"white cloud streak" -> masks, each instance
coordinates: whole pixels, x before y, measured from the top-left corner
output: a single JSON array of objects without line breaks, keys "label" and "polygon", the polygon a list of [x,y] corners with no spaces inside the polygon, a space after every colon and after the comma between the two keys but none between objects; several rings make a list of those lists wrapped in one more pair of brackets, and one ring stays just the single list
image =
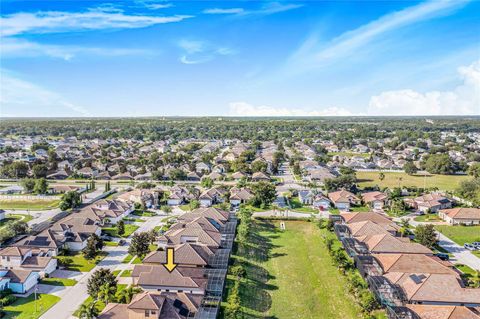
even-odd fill
[{"label": "white cloud streak", "polygon": [[205,41],[195,40],[189,40],[183,39],[178,42],[178,46],[185,52],[179,57],[179,61],[184,64],[199,64],[211,61],[218,56],[224,56],[231,55],[236,53],[235,51],[229,48],[225,47],[221,47],[215,46]]},{"label": "white cloud streak", "polygon": [[22,12],[8,15],[1,17],[0,22],[2,26],[1,33],[2,36],[11,36],[27,34],[62,33],[62,32],[83,31],[107,29],[122,29],[141,28],[161,24],[179,22],[193,16],[185,15],[163,16],[135,15],[129,15],[122,12],[107,12],[100,9],[92,9],[85,12],[62,12],[54,11],[30,13]]},{"label": "white cloud streak", "polygon": [[233,102],[229,104],[229,116],[248,116],[255,117],[260,116],[260,117],[283,116],[350,116],[355,115],[346,109],[337,107],[332,107],[324,108],[320,110],[310,110],[295,108],[280,108],[269,106],[255,106],[251,104],[244,102]]},{"label": "white cloud streak", "polygon": [[[346,32],[329,42],[320,44],[317,37],[312,36],[303,43],[300,47],[291,57],[289,61],[293,69],[304,71],[306,69],[313,67],[319,67],[329,64],[331,60],[338,60],[356,54],[358,49],[365,46],[382,35],[400,28],[408,26],[418,22],[437,17],[448,13],[460,8],[469,2],[469,0],[431,0],[408,8],[385,15],[376,20],[362,26],[356,29]],[[304,67],[299,69],[299,65]]]},{"label": "white cloud streak", "polygon": [[206,9],[202,12],[205,14],[226,14],[240,16],[257,16],[268,15],[287,11],[299,8],[303,6],[303,4],[286,4],[278,2],[271,2],[263,4],[259,9],[246,10],[242,8],[214,8]]},{"label": "white cloud streak", "polygon": [[[89,112],[84,108],[70,102],[58,94],[49,90],[14,76],[5,70],[0,70],[0,115],[6,116],[6,114],[13,116],[51,116],[54,114],[57,116],[90,116]],[[55,113],[49,113],[49,110],[55,110]],[[18,112],[22,113],[16,114]]]},{"label": "white cloud streak", "polygon": [[432,91],[421,93],[411,89],[407,89],[383,92],[377,96],[373,96],[370,100],[368,109],[368,113],[374,115],[480,115],[480,59],[470,65],[458,68],[458,72],[463,82],[451,91]]}]

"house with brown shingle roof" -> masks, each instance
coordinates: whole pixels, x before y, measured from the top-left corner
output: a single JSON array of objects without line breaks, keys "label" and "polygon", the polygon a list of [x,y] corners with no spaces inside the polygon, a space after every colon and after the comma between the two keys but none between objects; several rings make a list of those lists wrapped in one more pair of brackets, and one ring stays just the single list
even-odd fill
[{"label": "house with brown shingle roof", "polygon": [[149,319],[153,318],[160,319],[182,319],[191,318],[197,312],[200,305],[202,296],[183,293],[145,292],[135,295],[130,304],[108,303],[102,312],[97,318],[100,319]]},{"label": "house with brown shingle roof", "polygon": [[414,313],[416,319],[480,319],[480,310],[463,306],[447,306],[433,305],[413,304],[409,304],[405,307]]},{"label": "house with brown shingle roof", "polygon": [[379,225],[390,232],[394,235],[399,229],[398,225],[393,222],[392,220],[385,216],[378,213],[372,212],[353,212],[349,213],[341,213],[340,216],[344,224],[349,224],[356,223],[366,221],[370,221],[374,223]]},{"label": "house with brown shingle roof", "polygon": [[[214,254],[213,250],[206,246],[195,244],[185,243],[179,245],[175,247],[175,262],[178,266],[189,267],[207,267],[209,260]],[[144,264],[153,264],[160,265],[166,263],[166,251],[165,250],[161,251],[156,251],[152,252],[145,257],[143,261]]]},{"label": "house with brown shingle roof", "polygon": [[439,210],[448,209],[452,207],[452,201],[446,197],[439,193],[431,193],[429,194],[425,194],[421,196],[417,197],[412,200],[406,201],[409,205],[418,210],[424,212],[430,211],[431,213],[435,213],[439,211]]},{"label": "house with brown shingle roof", "polygon": [[446,221],[451,225],[461,225],[459,224],[468,225],[476,225],[480,224],[480,208],[464,208],[460,207],[458,208],[440,210],[438,213],[439,217]]},{"label": "house with brown shingle roof", "polygon": [[335,207],[341,210],[345,210],[348,211],[351,205],[359,205],[360,203],[360,199],[352,193],[348,191],[344,190],[339,190],[341,191],[332,192],[328,194],[329,199],[334,203]]},{"label": "house with brown shingle roof", "polygon": [[181,292],[204,295],[208,279],[204,268],[184,267],[176,267],[171,273],[162,265],[151,265],[143,264],[141,265],[135,265],[131,275],[132,277],[133,284],[139,286],[143,289],[149,291]]},{"label": "house with brown shingle roof", "polygon": [[382,209],[383,207],[386,203],[388,197],[384,193],[377,191],[372,191],[374,192],[370,192],[362,193],[361,195],[363,200],[365,204],[368,204],[371,208],[376,209]]},{"label": "house with brown shingle roof", "polygon": [[11,247],[7,247],[0,250],[0,267],[4,269],[9,269],[32,270],[38,272],[42,275],[52,273],[56,269],[57,265],[57,260],[51,256],[47,256],[43,254],[37,255],[33,255],[33,250],[29,248],[21,248],[13,246]]}]

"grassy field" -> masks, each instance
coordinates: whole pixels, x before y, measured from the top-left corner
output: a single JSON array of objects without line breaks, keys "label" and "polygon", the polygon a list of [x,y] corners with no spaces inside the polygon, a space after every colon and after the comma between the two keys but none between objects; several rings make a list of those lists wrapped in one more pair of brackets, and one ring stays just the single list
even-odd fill
[{"label": "grassy field", "polygon": [[3,311],[6,313],[3,319],[27,319],[38,318],[56,303],[61,299],[57,296],[45,294],[38,294],[36,303],[37,307],[37,311],[35,311],[35,305],[34,294],[32,294],[26,298],[19,298],[11,305],[4,307]]},{"label": "grassy field", "polygon": [[68,270],[83,272],[88,272],[96,266],[102,259],[106,257],[107,253],[102,251],[94,260],[89,260],[85,259],[82,253],[77,253],[69,255],[63,256],[58,256],[56,257],[62,265],[66,266]]},{"label": "grassy field", "polygon": [[456,189],[462,181],[470,179],[471,177],[464,175],[428,175],[425,177],[422,175],[413,175],[411,176],[405,173],[389,172],[383,172],[385,176],[384,180],[380,182],[379,176],[380,172],[371,172],[357,171],[356,174],[359,181],[359,187],[365,187],[377,185],[381,187],[387,187],[391,188],[401,186],[406,186],[425,187],[430,188],[437,187],[438,189],[447,191]]},{"label": "grassy field", "polygon": [[439,225],[434,227],[440,232],[458,244],[462,246],[466,243],[471,243],[476,241],[480,243],[480,226],[455,226]]},{"label": "grassy field", "polygon": [[62,278],[45,278],[40,281],[40,284],[43,284],[57,286],[73,286],[78,282],[74,279]]},{"label": "grassy field", "polygon": [[110,236],[115,237],[127,238],[128,237],[140,227],[132,224],[125,224],[125,232],[122,236],[118,235],[116,226],[112,227],[106,227],[102,228],[102,232]]},{"label": "grassy field", "polygon": [[[347,291],[345,278],[339,274],[322,242],[322,231],[314,223],[290,221],[286,221],[286,231],[280,231],[278,227],[280,222],[257,221],[250,235],[251,243],[239,246],[234,257],[242,261],[248,276],[240,282],[240,294],[242,310],[242,318],[317,318],[328,319],[341,318],[345,319],[356,318],[362,318],[361,311]],[[232,287],[234,278],[229,277],[227,281],[227,287]]]},{"label": "grassy field", "polygon": [[56,208],[58,207],[60,200],[0,200],[0,209],[19,210],[46,210]]}]

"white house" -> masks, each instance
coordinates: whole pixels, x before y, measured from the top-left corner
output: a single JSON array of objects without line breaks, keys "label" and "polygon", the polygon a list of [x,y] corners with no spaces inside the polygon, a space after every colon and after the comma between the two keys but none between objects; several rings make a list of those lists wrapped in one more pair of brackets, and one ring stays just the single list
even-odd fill
[{"label": "white house", "polygon": [[40,277],[38,272],[30,270],[10,269],[12,270],[0,270],[0,289],[11,289],[15,293],[21,294],[25,293],[31,289],[37,284]]},{"label": "white house", "polygon": [[441,218],[447,222],[451,225],[457,225],[461,224],[466,225],[480,225],[480,209],[476,208],[454,208],[450,209],[440,210],[438,214],[440,218]]}]

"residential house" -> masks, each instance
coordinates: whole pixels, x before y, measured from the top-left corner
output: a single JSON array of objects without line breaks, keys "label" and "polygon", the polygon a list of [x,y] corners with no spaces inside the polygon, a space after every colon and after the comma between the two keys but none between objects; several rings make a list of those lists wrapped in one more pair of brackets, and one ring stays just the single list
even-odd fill
[{"label": "residential house", "polygon": [[33,255],[33,250],[29,248],[22,248],[11,246],[13,247],[7,247],[0,250],[0,269],[13,269],[32,270],[40,273],[40,275],[49,274],[53,272],[57,267],[57,260],[51,256],[44,256],[43,254],[37,255]]},{"label": "residential house", "polygon": [[233,206],[238,206],[243,203],[245,203],[252,199],[254,196],[249,189],[245,188],[239,188],[233,187],[230,191],[230,204]]},{"label": "residential house", "polygon": [[8,270],[0,270],[0,290],[11,289],[14,293],[23,294],[30,290],[37,284],[40,277],[38,272],[32,270],[14,269]]},{"label": "residential house", "polygon": [[348,211],[351,205],[359,205],[360,203],[360,199],[352,193],[348,191],[344,190],[339,190],[341,191],[332,192],[328,194],[329,199],[332,201],[336,208],[340,209],[341,210],[346,210]]},{"label": "residential house", "polygon": [[254,172],[252,176],[252,181],[256,182],[263,181],[270,181],[270,177],[264,173],[262,172]]},{"label": "residential house", "polygon": [[202,295],[190,294],[182,292],[177,293],[167,292],[150,292],[148,291],[135,295],[129,304],[112,303],[108,303],[97,319],[182,319],[192,318],[199,309],[203,297]]},{"label": "residential house", "polygon": [[326,210],[330,208],[331,203],[328,197],[325,196],[321,193],[317,193],[314,198],[313,201],[312,205],[316,208],[322,210]]},{"label": "residential house", "polygon": [[361,195],[363,200],[365,204],[368,204],[371,208],[376,209],[382,209],[386,203],[388,196],[381,192],[377,191],[372,191],[374,192],[370,192],[362,193]]},{"label": "residential house", "polygon": [[459,208],[445,209],[438,212],[439,217],[451,225],[476,225],[480,224],[480,208],[463,208]]},{"label": "residential house", "polygon": [[447,209],[452,207],[452,201],[446,197],[441,194],[437,193],[429,193],[431,194],[426,194],[413,199],[406,199],[405,202],[410,206],[415,209],[425,213],[425,212],[429,211],[431,213],[436,213],[440,210]]}]

